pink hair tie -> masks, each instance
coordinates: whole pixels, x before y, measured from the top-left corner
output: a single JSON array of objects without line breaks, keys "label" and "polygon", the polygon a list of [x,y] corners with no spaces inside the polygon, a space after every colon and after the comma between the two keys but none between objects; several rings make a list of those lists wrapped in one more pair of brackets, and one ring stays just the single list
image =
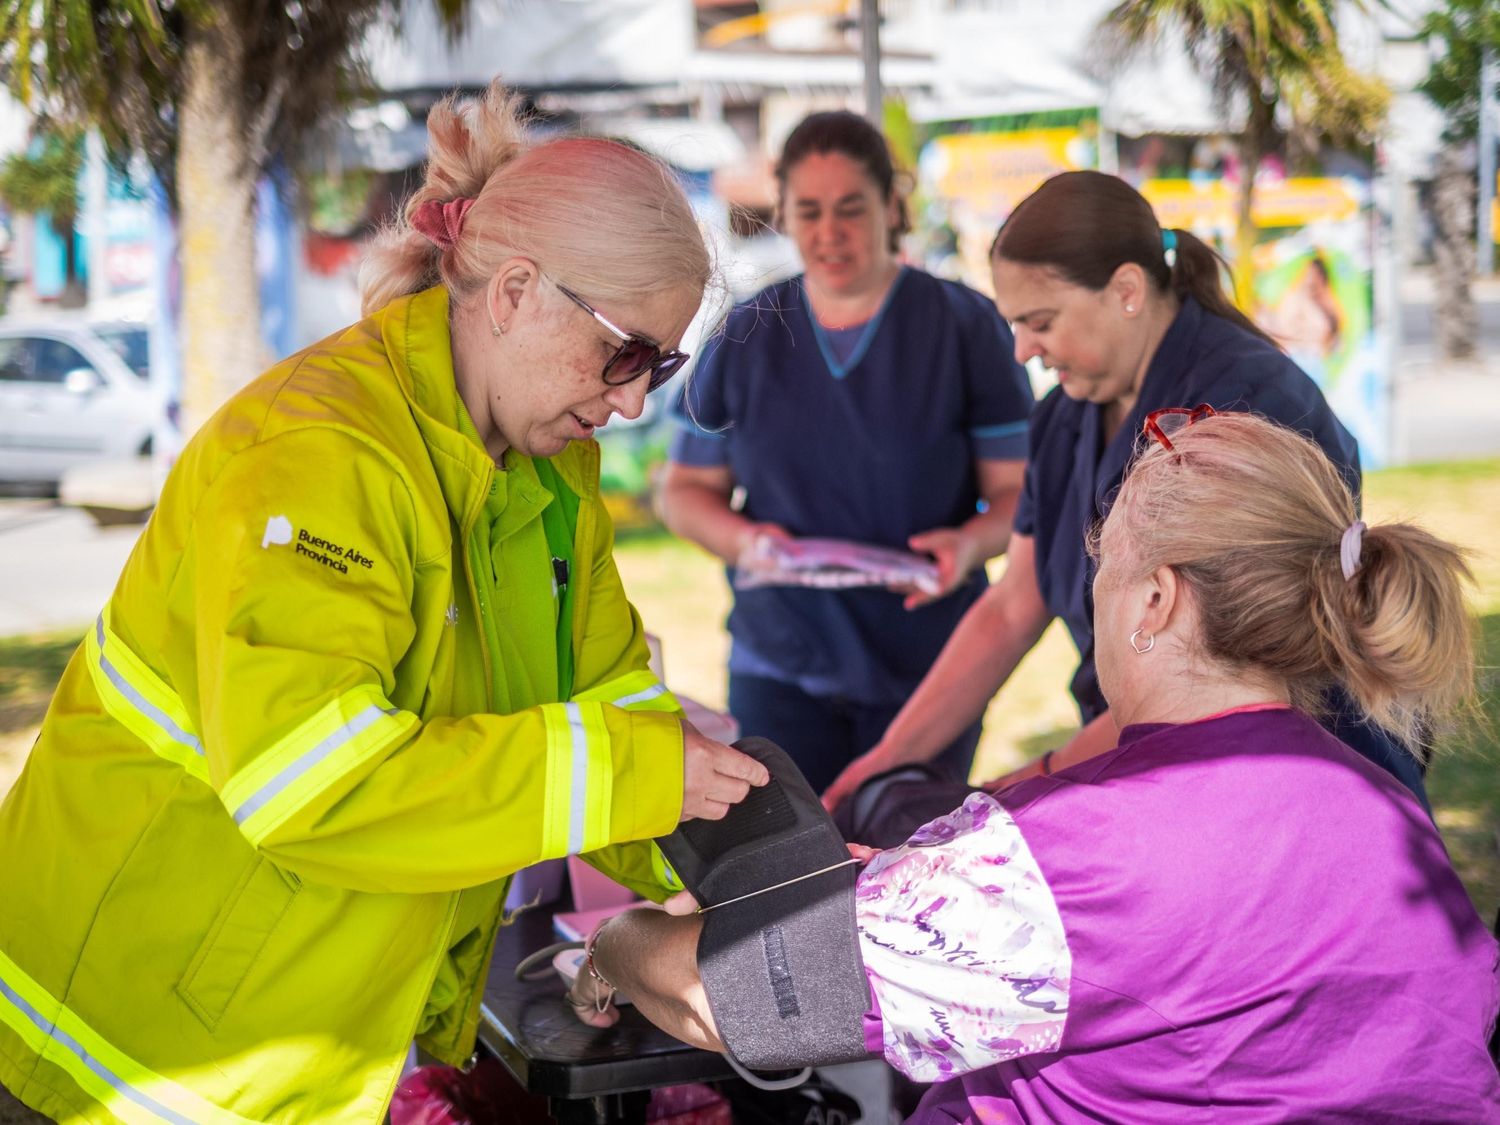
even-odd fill
[{"label": "pink hair tie", "polygon": [[1340,556],[1342,575],[1347,582],[1361,567],[1362,544],[1363,534],[1368,527],[1363,521],[1355,520],[1342,534],[1340,544]]},{"label": "pink hair tie", "polygon": [[430,200],[419,206],[411,215],[410,224],[443,251],[451,249],[461,234],[465,217],[476,201],[472,198],[458,198],[444,202]]}]

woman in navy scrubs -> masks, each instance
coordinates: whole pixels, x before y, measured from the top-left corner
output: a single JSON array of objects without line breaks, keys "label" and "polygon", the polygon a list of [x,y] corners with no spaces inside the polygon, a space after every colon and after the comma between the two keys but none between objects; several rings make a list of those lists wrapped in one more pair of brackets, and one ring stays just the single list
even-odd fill
[{"label": "woman in navy scrubs", "polygon": [[[1207,404],[1218,410],[1254,412],[1302,432],[1322,447],[1358,496],[1360,473],[1356,442],[1332,413],[1317,386],[1258,328],[1231,304],[1221,285],[1221,259],[1186,230],[1162,230],[1148,202],[1121,179],[1098,172],[1070,172],[1051,178],[1017,207],[996,236],[991,261],[998,309],[1015,330],[1017,361],[1038,357],[1058,374],[1058,383],[1032,414],[1023,495],[1017,508],[1006,573],[970,609],[921,685],[873,749],[845,770],[824,795],[831,808],[878,772],[929,759],[957,731],[976,719],[1055,616],[1063,618],[1082,658],[1070,685],[1084,724],[1072,741],[1004,780],[1056,771],[1116,745],[1116,732],[1095,672],[1091,565],[1085,538],[1107,511],[1147,414],[1160,408]],[[1419,761],[1388,734],[1355,718],[1346,698],[1331,692],[1324,724],[1344,741],[1393,773],[1424,800]]]},{"label": "woman in navy scrubs", "polygon": [[[906,218],[885,139],[858,114],[813,114],[791,132],[777,168],[783,224],[800,251],[805,272],[738,305],[708,348],[677,409],[682,428],[674,441],[660,499],[666,526],[734,565],[760,536],[826,537],[928,553],[938,562],[942,588],[935,596],[877,588],[828,590],[781,586],[737,590],[731,618],[729,706],[746,734],[768,736],[783,746],[819,791],[878,739],[986,585],[983,563],[1005,549],[1021,483],[1032,394],[1024,369],[1012,359],[1013,339],[991,303],[974,290],[901,265],[895,252]],[[953,779],[966,779],[979,733],[978,711],[931,747],[936,764]],[[743,508],[730,505],[735,490],[744,490]]]}]

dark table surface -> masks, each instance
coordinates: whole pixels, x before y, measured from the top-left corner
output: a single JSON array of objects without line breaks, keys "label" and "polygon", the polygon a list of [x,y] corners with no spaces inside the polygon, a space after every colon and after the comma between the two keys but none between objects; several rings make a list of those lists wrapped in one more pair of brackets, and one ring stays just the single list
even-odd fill
[{"label": "dark table surface", "polygon": [[594,1029],[578,1020],[564,998],[564,981],[554,972],[539,981],[517,981],[513,969],[525,956],[559,940],[552,928],[551,911],[543,908],[528,912],[500,930],[482,1007],[478,1038],[483,1045],[502,1060],[526,1090],[554,1099],[585,1099],[684,1083],[725,1079],[733,1074],[721,1055],[689,1047],[654,1027],[632,1007],[621,1008],[621,1018],[612,1029]]}]

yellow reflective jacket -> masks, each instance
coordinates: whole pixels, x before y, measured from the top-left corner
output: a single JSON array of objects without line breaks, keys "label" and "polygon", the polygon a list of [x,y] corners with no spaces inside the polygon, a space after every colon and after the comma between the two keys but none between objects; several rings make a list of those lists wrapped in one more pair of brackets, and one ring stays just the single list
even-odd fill
[{"label": "yellow reflective jacket", "polygon": [[[396,300],[378,314],[278,365],[229,402],[187,447],[107,606],[70,662],[21,778],[0,809],[0,1082],[27,1104],[59,1120],[206,1123],[380,1121],[419,1021],[426,1049],[451,1062],[471,1053],[485,976],[509,874],[540,859],[580,853],[627,885],[660,899],[673,881],[649,839],[675,827],[682,801],[682,736],[674,699],[647,669],[645,638],[612,561],[612,527],[598,496],[598,445],[574,444],[551,463],[579,499],[573,566],[574,698],[559,702],[551,566],[539,513],[549,500],[529,459],[509,451],[503,473],[458,429],[444,290]],[[490,489],[506,489],[494,605],[478,605],[471,566],[488,562],[489,528],[477,527]],[[478,614],[493,614],[501,648],[488,652]]]}]

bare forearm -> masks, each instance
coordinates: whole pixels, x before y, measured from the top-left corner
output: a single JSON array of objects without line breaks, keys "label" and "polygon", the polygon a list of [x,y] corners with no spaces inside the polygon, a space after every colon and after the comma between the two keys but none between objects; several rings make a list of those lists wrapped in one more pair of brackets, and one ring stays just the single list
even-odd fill
[{"label": "bare forearm", "polygon": [[1010,539],[1015,506],[1014,498],[1010,498],[1009,502],[999,507],[992,505],[985,511],[976,515],[964,523],[963,531],[972,537],[978,548],[978,565],[1004,553]]},{"label": "bare forearm", "polygon": [[679,917],[655,910],[632,910],[614,918],[599,933],[594,944],[595,963],[601,973],[656,1026],[692,1046],[719,1052],[724,1051],[697,968],[696,952],[703,919],[697,915]]},{"label": "bare forearm", "polygon": [[913,696],[907,702],[881,740],[881,746],[890,750],[897,761],[927,761],[934,757],[979,716],[1028,650],[1034,645],[1046,623],[1045,618],[1037,622],[1017,621],[1009,611],[1000,588],[995,586],[970,608]]},{"label": "bare forearm", "polygon": [[1005,461],[981,460],[976,463],[976,471],[985,501],[985,510],[966,522],[965,528],[973,534],[981,552],[981,563],[1004,553],[1009,543],[1014,517],[1021,495],[1024,477],[1024,461]]},{"label": "bare forearm", "polygon": [[666,527],[674,534],[698,544],[730,564],[736,562],[756,531],[757,524],[730,509],[727,496],[723,492],[697,484],[670,481],[663,487],[659,501],[660,514]]}]

